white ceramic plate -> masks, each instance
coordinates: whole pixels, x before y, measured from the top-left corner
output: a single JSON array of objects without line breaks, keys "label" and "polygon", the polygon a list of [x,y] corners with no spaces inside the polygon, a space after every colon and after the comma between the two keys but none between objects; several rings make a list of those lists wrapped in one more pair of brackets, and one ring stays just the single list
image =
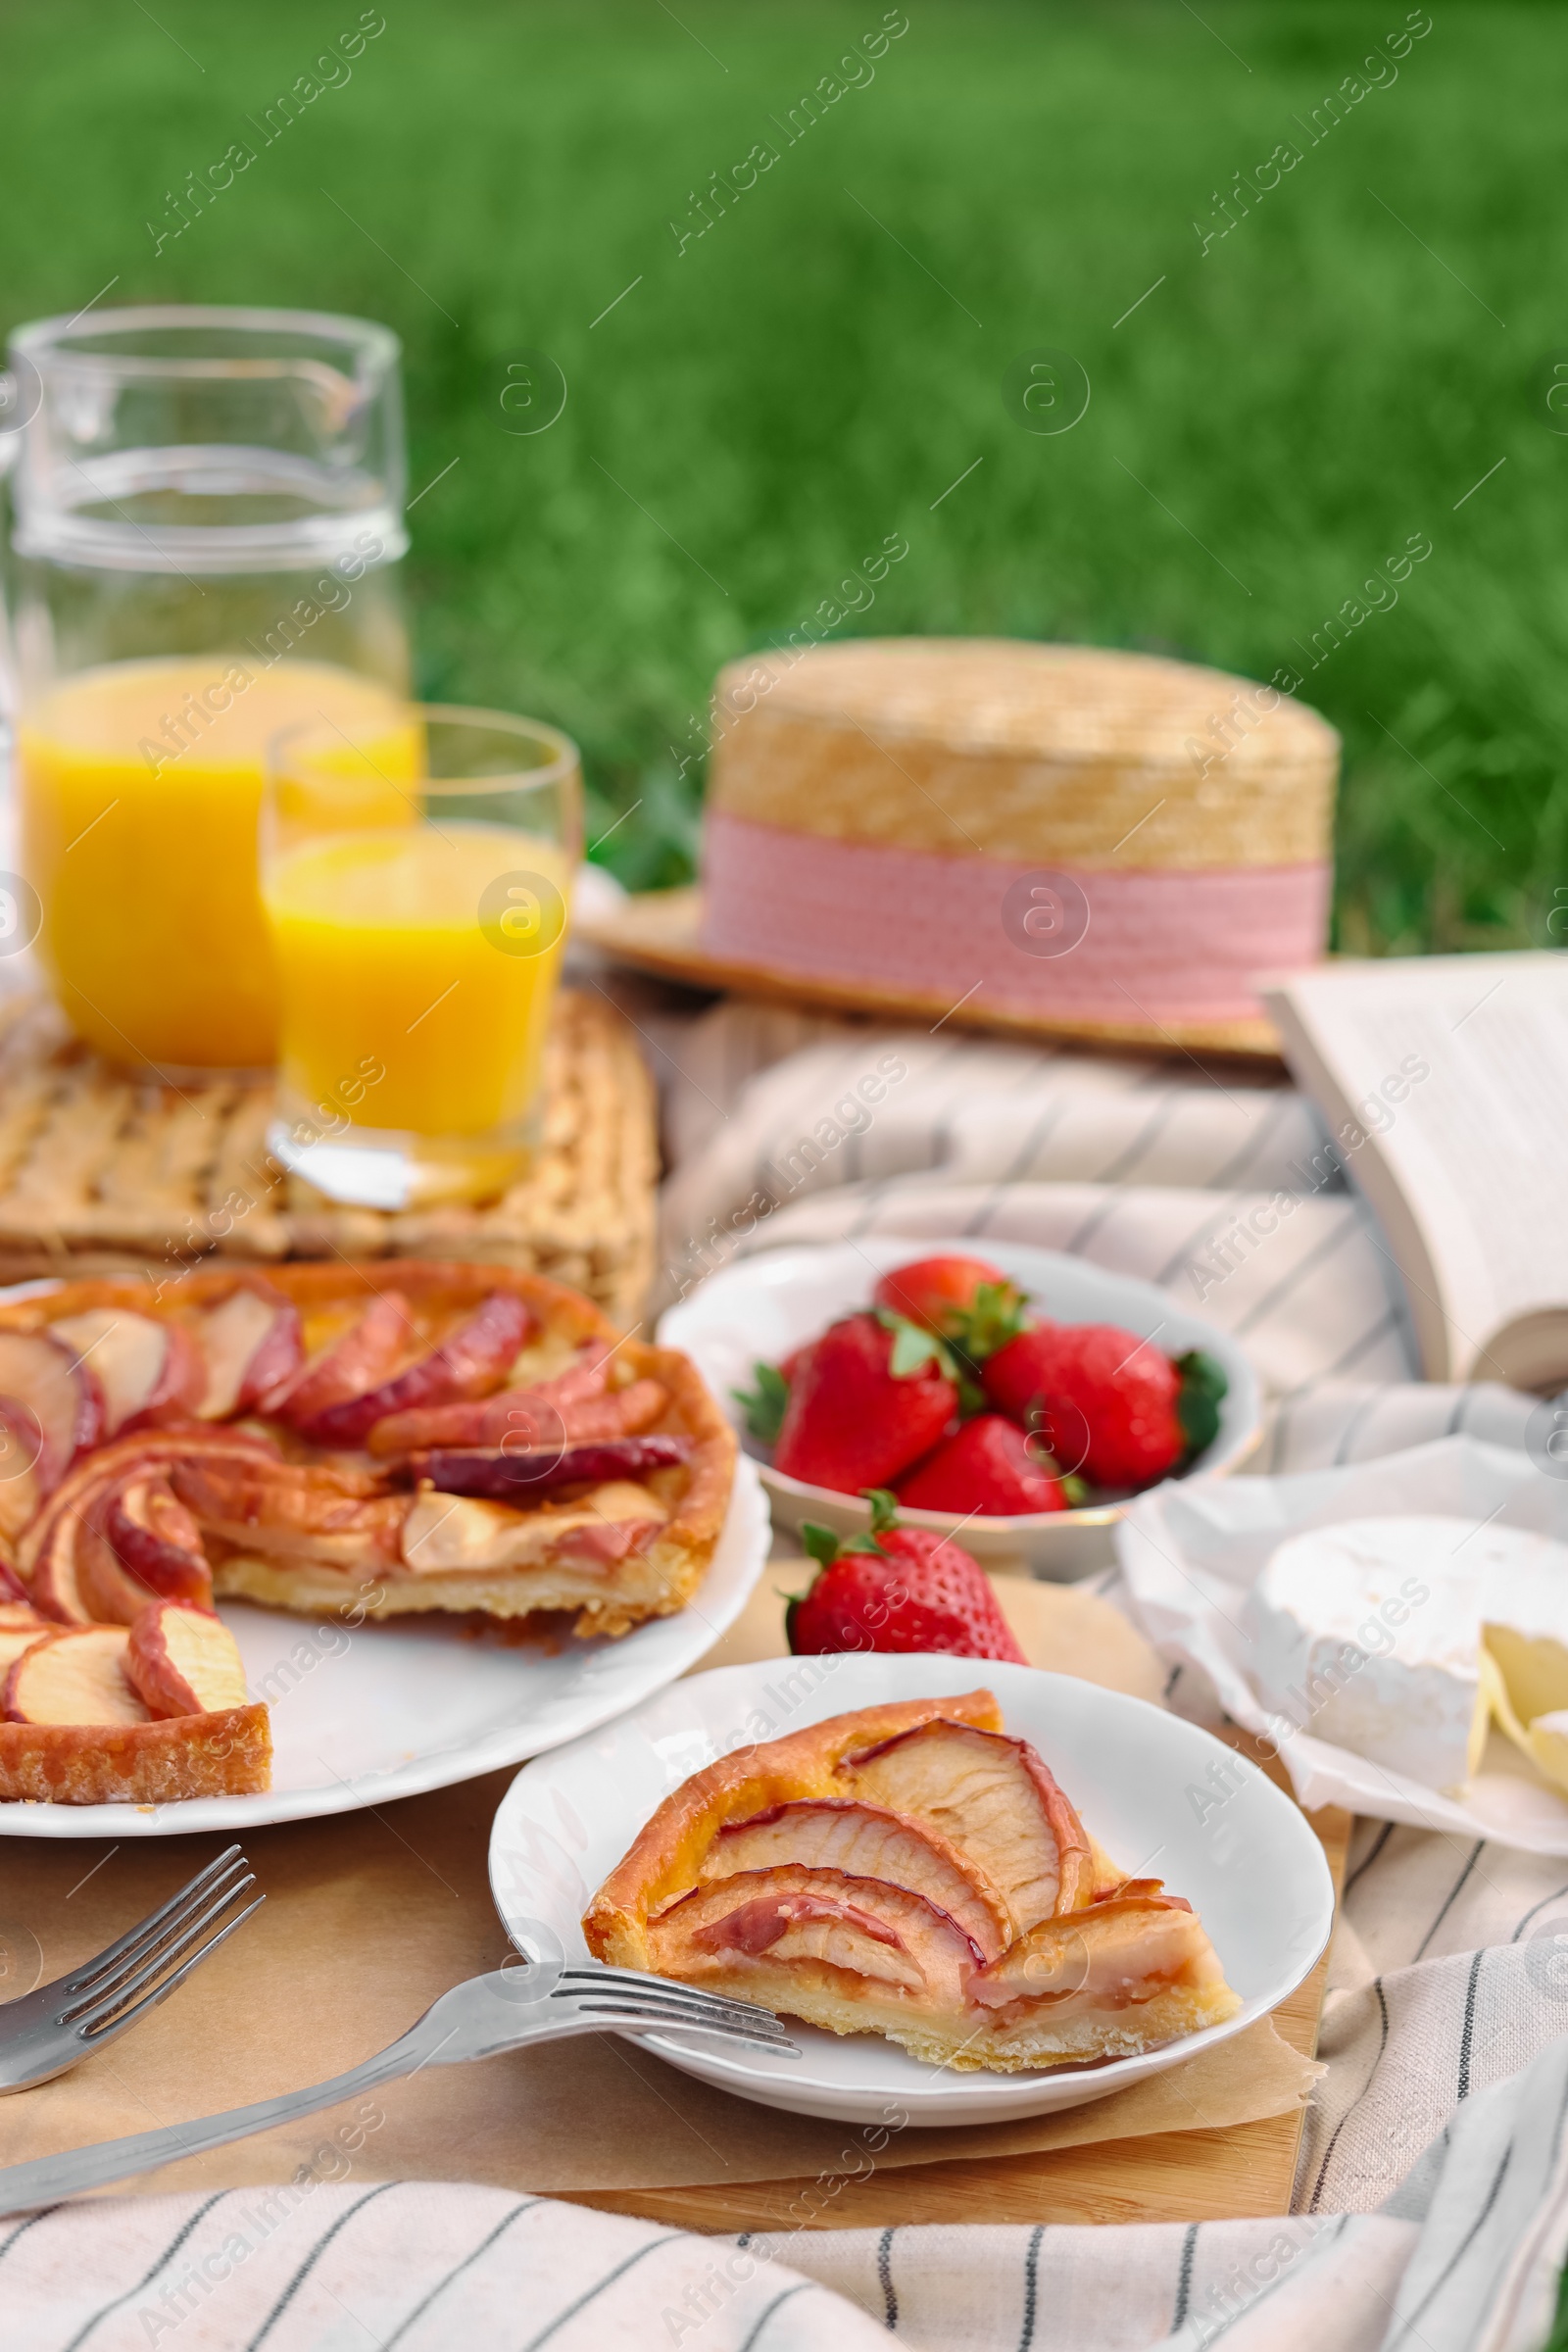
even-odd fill
[{"label": "white ceramic plate", "polygon": [[761,1572],[770,1542],[766,1504],[753,1465],[742,1457],[714,1559],[693,1601],[679,1614],[651,1621],[618,1640],[569,1641],[556,1654],[424,1616],[349,1629],[226,1600],[219,1611],[238,1639],[251,1693],[270,1698],[274,1749],[273,1787],[265,1794],[197,1799],[156,1807],[0,1803],[0,1835],[70,1838],[168,1836],[219,1830],[242,1834],[252,1826],[355,1810],[476,1777],[573,1739],[645,1699],[686,1671],[736,1619]]},{"label": "white ceramic plate", "polygon": [[[1267,2014],[1304,1979],[1326,1944],[1333,1919],[1333,1886],[1321,1846],[1301,1813],[1265,1776],[1197,1727],[1152,1705],[1075,1679],[1011,1665],[933,1656],[862,1654],[768,1661],[693,1675],[631,1714],[526,1766],[496,1814],[490,1848],[491,1890],[510,1936],[529,1955],[586,1955],[579,1920],[588,1900],[665,1794],[717,1755],[859,1706],[992,1688],[1010,1731],[1033,1741],[1093,1835],[1128,1872],[1159,1876],[1198,1910],[1244,2007],[1234,2019],[1161,2049],[1096,2068],[1012,2075],[957,2072],[921,2063],[877,2035],[844,2037],[794,2026],[805,2056],[794,2061],[659,2034],[635,2036],[682,2072],[769,2106],[846,2121],[883,2121],[890,2102],[922,2127],[994,2121],[1078,2106],[1175,2065]],[[1238,1791],[1201,1821],[1188,1794],[1222,1760]]]},{"label": "white ceramic plate", "polygon": [[[766,1250],[727,1265],[662,1317],[659,1341],[690,1353],[752,1450],[733,1392],[752,1388],[756,1361],[775,1362],[836,1318],[867,1304],[879,1274],[939,1254],[982,1255],[1007,1273],[1043,1312],[1061,1322],[1109,1322],[1156,1343],[1170,1355],[1200,1348],[1221,1363],[1230,1382],[1216,1438],[1192,1465],[1192,1471],[1229,1471],[1256,1445],[1260,1424],[1260,1386],[1246,1354],[1230,1336],[1181,1309],[1154,1285],[1107,1273],[1079,1258],[1016,1243],[960,1238],[914,1241],[872,1237],[857,1244]],[[1112,1499],[1068,1512],[965,1520],[961,1543],[978,1559],[1025,1563],[1036,1575],[1063,1581],[1093,1573],[1113,1558],[1111,1529],[1127,1505]],[[797,1530],[803,1517],[823,1523],[846,1535],[864,1531],[870,1520],[864,1501],[786,1476],[764,1461],[760,1464],[778,1524]],[[948,1532],[957,1524],[952,1515],[912,1508],[900,1514],[910,1525]]]}]

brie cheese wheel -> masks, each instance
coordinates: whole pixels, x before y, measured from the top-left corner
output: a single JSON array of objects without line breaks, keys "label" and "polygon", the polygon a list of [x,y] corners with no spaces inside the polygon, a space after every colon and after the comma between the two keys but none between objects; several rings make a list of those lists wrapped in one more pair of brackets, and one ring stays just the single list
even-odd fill
[{"label": "brie cheese wheel", "polygon": [[1443,1792],[1458,1792],[1480,1764],[1491,1709],[1482,1664],[1483,1634],[1522,1719],[1568,1705],[1568,1546],[1525,1531],[1453,1517],[1391,1515],[1310,1530],[1283,1543],[1270,1557],[1248,1602],[1252,1676],[1266,1704],[1290,1725]]}]

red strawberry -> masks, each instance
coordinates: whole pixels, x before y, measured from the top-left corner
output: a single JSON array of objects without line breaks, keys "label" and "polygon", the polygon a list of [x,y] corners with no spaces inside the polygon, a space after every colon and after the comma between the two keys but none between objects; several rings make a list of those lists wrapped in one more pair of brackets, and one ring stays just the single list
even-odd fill
[{"label": "red strawberry", "polygon": [[858,1493],[893,1478],[929,1449],[953,1422],[959,1404],[956,1386],[945,1371],[941,1344],[906,1325],[890,1330],[875,1314],[858,1313],[828,1328],[800,1362],[790,1385],[773,1465],[784,1474],[844,1493]]},{"label": "red strawberry", "polygon": [[1218,1425],[1217,1404],[1226,1392],[1225,1375],[1211,1359],[1194,1352],[1175,1360],[1137,1336],[1112,1326],[1042,1324],[1020,1334],[986,1362],[981,1376],[989,1399],[1015,1421],[1037,1432],[1064,1470],[1079,1471],[1099,1487],[1131,1488],[1152,1484],[1210,1441]]},{"label": "red strawberry", "polygon": [[1015,1293],[1005,1274],[986,1261],[954,1253],[915,1261],[881,1276],[873,1293],[873,1304],[939,1333],[948,1333],[970,1312],[982,1287]]},{"label": "red strawberry", "polygon": [[806,1594],[792,1601],[786,1617],[791,1651],[812,1655],[843,1651],[932,1652],[1027,1664],[979,1563],[954,1542],[928,1531],[900,1528],[894,1519],[892,1494],[872,1490],[872,1534],[841,1544],[830,1530],[808,1524],[802,1526],[803,1541],[821,1570]]},{"label": "red strawberry", "polygon": [[755,1390],[732,1389],[730,1394],[742,1407],[750,1434],[771,1447],[777,1444],[788,1403],[791,1385],[816,1342],[807,1341],[786,1354],[775,1366],[760,1360],[754,1363]]},{"label": "red strawberry", "polygon": [[1022,1327],[1022,1293],[1000,1269],[981,1258],[917,1258],[912,1265],[900,1265],[872,1291],[872,1304],[951,1340],[958,1352],[977,1364]]},{"label": "red strawberry", "polygon": [[907,1507],[964,1514],[1005,1516],[1061,1511],[1070,1505],[1060,1480],[1041,1464],[1039,1444],[1003,1416],[993,1412],[971,1418],[898,1483],[898,1497]]}]

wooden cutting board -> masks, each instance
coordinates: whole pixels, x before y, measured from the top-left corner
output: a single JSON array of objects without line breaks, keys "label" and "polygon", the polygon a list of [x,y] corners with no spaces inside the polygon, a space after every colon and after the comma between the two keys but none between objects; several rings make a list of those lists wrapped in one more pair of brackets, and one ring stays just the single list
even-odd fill
[{"label": "wooden cutting board", "polygon": [[[1305,2110],[1229,2129],[1159,2134],[1044,2152],[886,2170],[840,2182],[824,2199],[820,2183],[797,2180],[626,2192],[577,2192],[578,2202],[704,2232],[793,2229],[810,2212],[809,2228],[858,2228],[944,2223],[1062,2223],[1191,2222],[1286,2214],[1289,2208]],[[997,1593],[1031,1663],[1158,1700],[1166,1673],[1152,1649],[1115,1609],[1079,1589],[998,1577]],[[774,1562],[739,1623],[693,1671],[784,1655],[781,1589],[800,1589],[811,1571],[808,1563]],[[1328,1955],[1272,2018],[1282,2037],[1306,2057],[1315,2053]],[[1323,1844],[1339,1897],[1352,1816],[1332,1807],[1307,1817]],[[1232,1743],[1253,1756],[1289,1793],[1284,1768],[1260,1754],[1248,1735],[1236,1734]]]}]

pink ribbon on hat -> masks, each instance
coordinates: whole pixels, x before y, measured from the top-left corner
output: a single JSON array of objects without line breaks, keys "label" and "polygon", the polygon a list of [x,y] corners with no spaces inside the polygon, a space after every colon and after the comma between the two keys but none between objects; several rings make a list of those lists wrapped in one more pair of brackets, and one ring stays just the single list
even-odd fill
[{"label": "pink ribbon on hat", "polygon": [[1260,1015],[1252,975],[1317,962],[1326,941],[1332,868],[1323,860],[1285,865],[1196,869],[1047,867],[824,837],[710,810],[705,826],[703,948],[714,957],[847,986],[863,985],[929,997],[971,990],[975,1007],[1118,1022],[1233,1020]]}]

